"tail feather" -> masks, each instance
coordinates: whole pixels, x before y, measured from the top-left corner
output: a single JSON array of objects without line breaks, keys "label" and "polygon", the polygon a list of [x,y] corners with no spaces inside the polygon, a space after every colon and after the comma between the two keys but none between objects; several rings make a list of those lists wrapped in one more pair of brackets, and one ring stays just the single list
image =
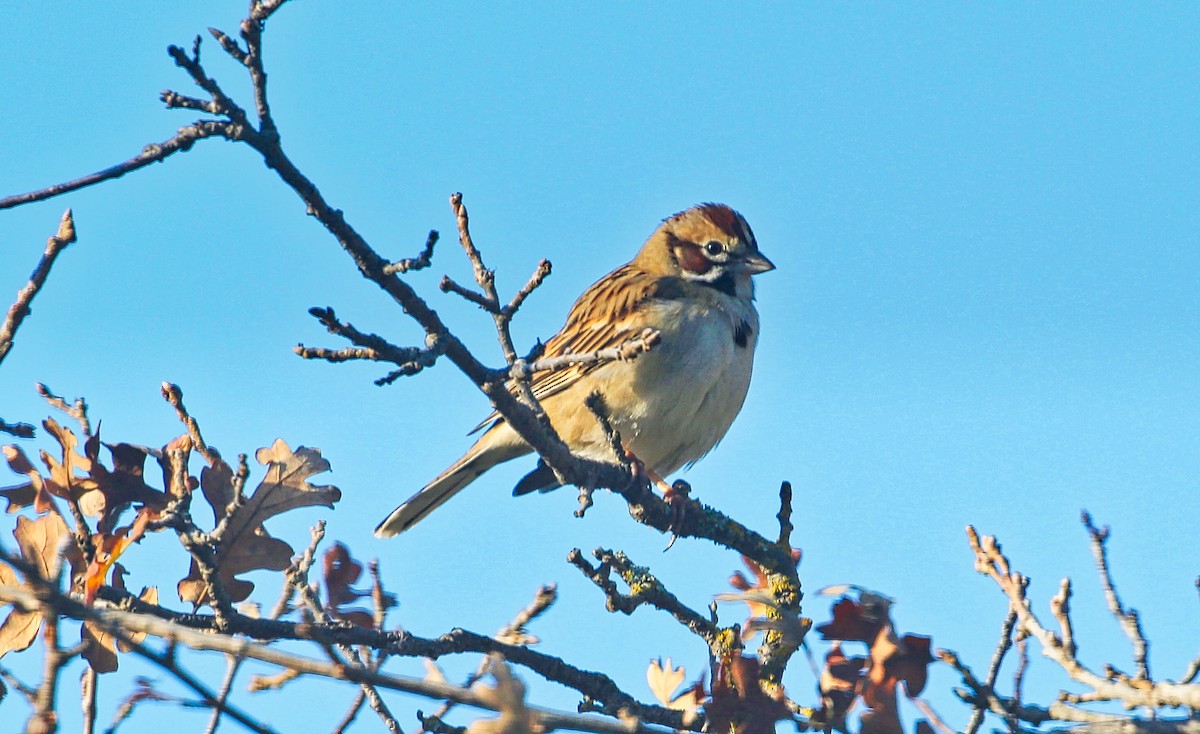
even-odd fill
[{"label": "tail feather", "polygon": [[512,441],[507,434],[515,435],[510,431],[493,429],[487,433],[462,457],[423,488],[394,510],[374,531],[375,536],[381,538],[392,537],[407,530],[446,502],[489,469],[498,464],[528,453],[530,449],[521,440]]}]

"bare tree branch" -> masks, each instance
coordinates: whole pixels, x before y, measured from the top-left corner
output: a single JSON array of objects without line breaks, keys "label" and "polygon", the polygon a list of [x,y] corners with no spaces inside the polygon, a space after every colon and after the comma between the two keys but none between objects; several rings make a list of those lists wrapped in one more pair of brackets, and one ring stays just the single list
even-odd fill
[{"label": "bare tree branch", "polygon": [[50,405],[66,414],[78,423],[84,435],[90,437],[92,433],[87,412],[88,408],[86,401],[81,397],[76,398],[72,405],[68,405],[64,399],[56,395],[44,384],[39,382],[36,386],[37,391]]},{"label": "bare tree branch", "polygon": [[976,557],[976,570],[991,577],[1005,594],[1018,618],[1020,629],[1036,639],[1042,647],[1043,654],[1055,662],[1074,680],[1091,688],[1090,700],[1116,700],[1131,708],[1145,706],[1153,708],[1178,707],[1200,708],[1200,685],[1188,685],[1169,682],[1136,681],[1120,677],[1112,678],[1095,673],[1077,660],[1071,630],[1069,605],[1069,582],[1064,582],[1052,605],[1052,612],[1059,621],[1063,633],[1061,637],[1046,629],[1033,612],[1027,595],[1025,577],[1012,570],[1008,558],[1004,556],[995,538],[991,536],[980,536],[973,527],[967,526],[968,539]]},{"label": "bare tree branch", "polygon": [[0,210],[49,199],[70,192],[120,177],[154,163],[161,161],[178,152],[190,150],[196,142],[214,136],[229,137],[229,123],[207,120],[199,120],[190,125],[179,129],[174,136],[160,143],[147,145],[140,154],[128,160],[74,180],[53,185],[46,188],[0,199]]},{"label": "bare tree branch", "polygon": [[77,239],[71,210],[69,208],[62,216],[57,232],[48,238],[46,250],[33,271],[26,285],[19,290],[16,300],[8,310],[5,319],[0,325],[0,364],[12,348],[16,332],[31,311],[30,304],[43,286],[59,254]]},{"label": "bare tree branch", "polygon": [[1081,513],[1081,521],[1088,532],[1092,551],[1110,612],[1115,616],[1132,645],[1137,679],[1150,680],[1150,672],[1148,658],[1149,644],[1142,629],[1138,612],[1123,605],[1114,585],[1109,567],[1107,553],[1107,543],[1110,533],[1109,527],[1098,529],[1094,524],[1089,513],[1085,511]]},{"label": "bare tree branch", "polygon": [[[269,648],[239,637],[228,635],[212,635],[152,616],[113,609],[90,608],[47,587],[39,588],[39,594],[46,594],[46,601],[24,589],[0,585],[0,598],[23,610],[44,611],[47,607],[72,619],[91,621],[111,634],[131,644],[130,634],[142,633],[159,638],[170,644],[179,643],[198,650],[209,650],[257,660],[293,670],[305,675],[314,675],[422,695],[432,698],[451,700],[484,709],[498,710],[496,704],[474,691],[439,682],[379,673],[358,665],[329,663]],[[579,731],[620,733],[631,732],[660,732],[664,730],[642,725],[632,728],[627,724],[532,707],[528,707],[546,727]],[[216,705],[216,697],[206,688],[172,663],[169,656],[156,653],[142,645],[135,645],[134,650],[168,670],[212,704]],[[227,706],[225,713],[256,731],[268,731],[242,715],[237,709]]]}]

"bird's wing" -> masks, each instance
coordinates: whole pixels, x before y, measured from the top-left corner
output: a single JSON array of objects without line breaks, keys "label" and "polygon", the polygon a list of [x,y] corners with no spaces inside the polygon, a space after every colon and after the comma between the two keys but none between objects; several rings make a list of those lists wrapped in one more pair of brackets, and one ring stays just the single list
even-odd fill
[{"label": "bird's wing", "polygon": [[[562,329],[546,342],[540,359],[572,354],[582,355],[617,346],[639,335],[647,325],[638,307],[647,301],[658,298],[670,298],[675,289],[674,279],[654,276],[627,264],[609,274],[586,290],[573,306]],[[559,370],[538,372],[531,378],[531,387],[536,398],[542,400],[566,389],[603,363],[578,364]],[[471,432],[477,431],[498,420],[499,416],[494,412]]]}]

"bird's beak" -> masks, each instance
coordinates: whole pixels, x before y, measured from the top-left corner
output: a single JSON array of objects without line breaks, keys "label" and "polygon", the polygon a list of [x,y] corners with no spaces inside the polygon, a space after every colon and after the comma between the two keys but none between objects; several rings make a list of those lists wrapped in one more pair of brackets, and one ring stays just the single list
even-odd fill
[{"label": "bird's beak", "polygon": [[767,258],[760,253],[756,252],[746,255],[742,260],[742,265],[744,270],[752,275],[767,272],[773,270],[776,266]]}]

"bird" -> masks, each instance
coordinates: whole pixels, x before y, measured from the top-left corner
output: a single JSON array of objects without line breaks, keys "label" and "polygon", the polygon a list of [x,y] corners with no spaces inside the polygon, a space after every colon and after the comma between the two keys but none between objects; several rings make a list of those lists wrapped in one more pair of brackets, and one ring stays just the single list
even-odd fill
[{"label": "bird", "polygon": [[[585,400],[598,391],[627,452],[647,469],[665,477],[705,456],[724,436],[741,409],[749,387],[759,328],[752,276],[774,270],[774,264],[761,253],[747,220],[728,205],[704,202],[662,220],[631,261],[614,270],[589,287],[573,305],[562,329],[545,343],[542,358],[594,352],[622,344],[651,328],[659,333],[658,345],[633,359],[574,365],[563,370],[535,372],[529,385],[555,430],[576,455],[611,461],[613,447]],[[496,465],[529,454],[533,449],[495,412],[475,429],[484,431],[464,455],[396,509],[375,530],[376,537],[387,538],[406,531]],[[515,486],[514,496],[560,486],[551,468],[542,461]]]}]

